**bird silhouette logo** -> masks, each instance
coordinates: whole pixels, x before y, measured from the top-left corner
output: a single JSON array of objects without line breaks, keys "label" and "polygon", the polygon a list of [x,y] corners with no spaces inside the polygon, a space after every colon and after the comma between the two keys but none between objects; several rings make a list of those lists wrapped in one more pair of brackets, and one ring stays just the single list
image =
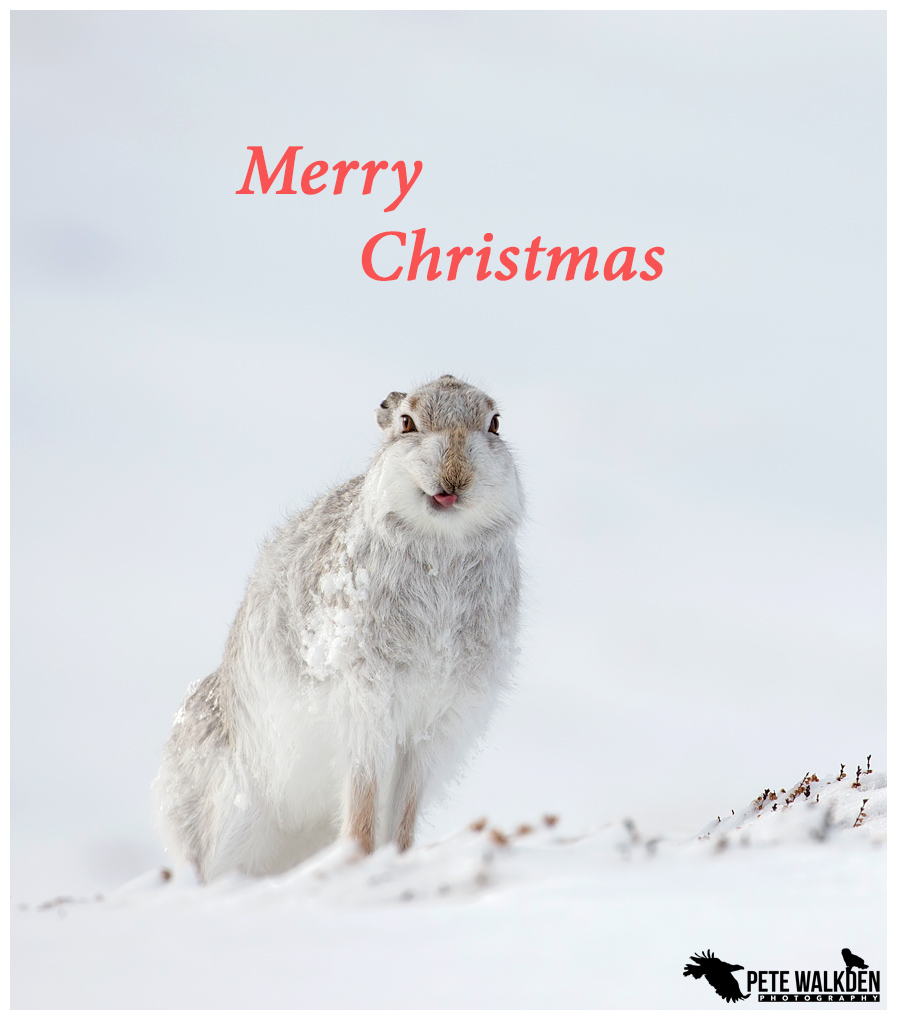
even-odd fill
[{"label": "bird silhouette logo", "polygon": [[843,948],[841,953],[848,971],[851,971],[854,966],[861,970],[869,969],[863,959],[851,952],[849,948]]},{"label": "bird silhouette logo", "polygon": [[685,966],[682,976],[690,976],[697,980],[704,977],[714,989],[718,995],[728,1002],[741,1000],[750,997],[743,994],[737,981],[732,971],[743,970],[743,966],[727,963],[721,960],[709,950],[705,953],[691,956],[692,963]]}]

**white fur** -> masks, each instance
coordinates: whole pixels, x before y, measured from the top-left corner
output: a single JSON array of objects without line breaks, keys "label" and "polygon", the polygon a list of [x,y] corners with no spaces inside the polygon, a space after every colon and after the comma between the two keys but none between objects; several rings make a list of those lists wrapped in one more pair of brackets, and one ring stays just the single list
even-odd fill
[{"label": "white fur", "polygon": [[[523,514],[523,497],[512,457],[502,438],[489,431],[496,405],[480,391],[447,375],[409,394],[390,394],[376,415],[385,437],[367,473],[330,492],[290,520],[265,546],[228,639],[221,667],[192,688],[177,716],[154,792],[169,847],[196,866],[205,880],[234,868],[260,875],[284,870],[351,830],[352,783],[370,783],[376,788],[376,843],[397,839],[403,816],[439,792],[482,733],[515,662],[519,577],[515,535]],[[459,496],[455,506],[439,507],[431,497],[450,490]],[[412,418],[417,431],[402,433],[402,415]]]}]

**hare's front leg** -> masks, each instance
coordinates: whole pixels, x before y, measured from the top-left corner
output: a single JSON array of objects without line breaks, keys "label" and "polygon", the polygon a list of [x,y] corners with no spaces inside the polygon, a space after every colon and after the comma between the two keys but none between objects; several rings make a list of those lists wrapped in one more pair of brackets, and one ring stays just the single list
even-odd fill
[{"label": "hare's front leg", "polygon": [[356,841],[363,853],[368,854],[372,853],[375,847],[377,787],[374,772],[355,767],[350,775],[344,799],[343,824],[343,837],[348,836]]},{"label": "hare's front leg", "polygon": [[411,847],[414,840],[416,821],[422,788],[419,755],[414,751],[403,749],[398,754],[389,809],[387,832],[387,840],[397,842],[399,851],[403,852]]}]

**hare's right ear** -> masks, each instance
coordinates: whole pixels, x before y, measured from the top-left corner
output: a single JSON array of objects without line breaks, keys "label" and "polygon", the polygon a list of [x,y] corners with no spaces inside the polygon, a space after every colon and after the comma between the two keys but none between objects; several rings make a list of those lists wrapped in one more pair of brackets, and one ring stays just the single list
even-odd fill
[{"label": "hare's right ear", "polygon": [[376,413],[376,418],[378,426],[384,431],[388,430],[392,422],[394,410],[408,394],[402,392],[392,391],[381,403]]}]

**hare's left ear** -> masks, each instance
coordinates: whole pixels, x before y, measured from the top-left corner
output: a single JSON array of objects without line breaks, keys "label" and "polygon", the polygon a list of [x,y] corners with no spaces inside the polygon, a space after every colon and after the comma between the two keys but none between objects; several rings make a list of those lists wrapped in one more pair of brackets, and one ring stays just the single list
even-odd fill
[{"label": "hare's left ear", "polygon": [[385,431],[389,429],[393,419],[393,412],[398,405],[403,401],[408,394],[401,392],[393,391],[382,401],[376,413],[376,418],[378,426]]}]

